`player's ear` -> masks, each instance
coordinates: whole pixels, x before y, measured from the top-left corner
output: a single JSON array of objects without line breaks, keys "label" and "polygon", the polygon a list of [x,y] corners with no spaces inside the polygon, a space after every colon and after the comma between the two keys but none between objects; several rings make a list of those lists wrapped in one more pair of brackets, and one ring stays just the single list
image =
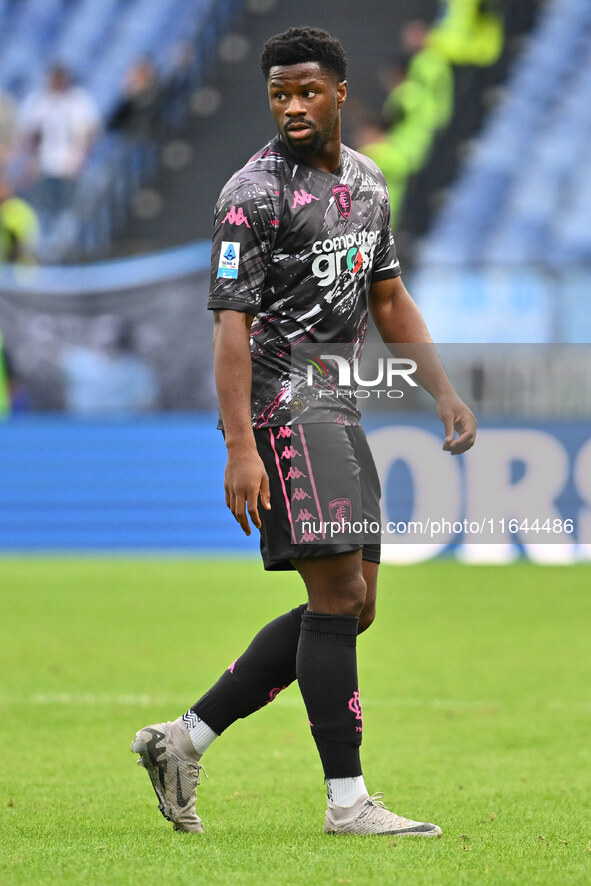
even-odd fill
[{"label": "player's ear", "polygon": [[339,83],[337,89],[337,105],[339,109],[346,100],[347,96],[347,81],[345,80]]}]

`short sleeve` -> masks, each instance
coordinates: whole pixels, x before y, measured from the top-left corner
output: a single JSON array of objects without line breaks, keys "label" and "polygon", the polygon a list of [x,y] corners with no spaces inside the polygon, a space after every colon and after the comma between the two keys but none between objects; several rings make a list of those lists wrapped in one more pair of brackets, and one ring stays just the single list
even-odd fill
[{"label": "short sleeve", "polygon": [[35,92],[26,97],[21,107],[18,119],[18,123],[20,130],[23,134],[28,135],[34,132],[38,128],[40,120],[41,102],[39,95]]},{"label": "short sleeve", "polygon": [[84,90],[79,89],[77,93],[76,106],[76,112],[83,129],[91,130],[100,128],[101,120],[99,110],[92,96]]},{"label": "short sleeve", "polygon": [[224,189],[216,207],[212,247],[210,289],[208,303],[208,309],[225,309],[243,312],[255,315],[259,309],[270,257],[277,231],[277,210],[274,204],[274,194],[267,182],[260,184],[247,179],[232,179]]},{"label": "short sleeve", "polygon": [[377,282],[399,276],[401,272],[400,263],[397,257],[396,248],[393,234],[390,223],[390,215],[389,196],[386,187],[387,204],[385,205],[383,222],[380,241],[376,251],[372,275],[372,282]]}]

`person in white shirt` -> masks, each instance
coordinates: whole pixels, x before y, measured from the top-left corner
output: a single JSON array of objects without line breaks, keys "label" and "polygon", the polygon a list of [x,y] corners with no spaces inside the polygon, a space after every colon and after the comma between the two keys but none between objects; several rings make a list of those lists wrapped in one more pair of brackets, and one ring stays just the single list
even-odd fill
[{"label": "person in white shirt", "polygon": [[9,94],[0,90],[0,175],[3,175],[10,161],[13,148],[16,126],[16,122],[17,116],[14,102]]},{"label": "person in white shirt", "polygon": [[40,182],[39,197],[40,208],[51,214],[57,213],[66,207],[71,200],[76,180],[88,156],[91,147],[100,129],[100,118],[97,105],[88,90],[74,84],[68,71],[60,65],[54,65],[48,72],[46,84],[42,89],[32,93],[25,99],[20,116],[20,127],[27,147],[33,153]]}]

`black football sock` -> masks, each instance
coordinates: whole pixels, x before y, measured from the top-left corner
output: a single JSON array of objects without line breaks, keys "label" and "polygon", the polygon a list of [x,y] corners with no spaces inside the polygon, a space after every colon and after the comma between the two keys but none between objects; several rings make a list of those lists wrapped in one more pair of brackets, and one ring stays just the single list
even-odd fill
[{"label": "black football sock", "polygon": [[328,614],[305,611],[303,615],[296,662],[297,679],[306,707],[311,728],[322,762],[325,778],[337,778],[356,777],[362,774],[359,749],[361,743],[363,722],[358,687],[356,645],[358,617]]},{"label": "black football sock", "polygon": [[302,605],[277,618],[262,628],[242,655],[229,667],[215,684],[191,709],[194,713],[219,735],[238,718],[244,718],[273,700],[279,692],[296,679],[296,654],[298,646],[302,615],[308,604]]}]

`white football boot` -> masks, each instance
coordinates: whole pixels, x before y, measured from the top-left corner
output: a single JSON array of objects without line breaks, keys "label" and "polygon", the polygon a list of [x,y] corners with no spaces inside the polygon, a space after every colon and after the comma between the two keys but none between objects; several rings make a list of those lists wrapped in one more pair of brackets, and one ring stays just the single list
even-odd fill
[{"label": "white football boot", "polygon": [[367,795],[350,807],[338,807],[329,800],[324,827],[324,832],[338,834],[403,836],[412,835],[425,837],[440,836],[442,832],[440,828],[434,824],[410,820],[387,810],[382,801],[383,793],[379,792],[371,796]]},{"label": "white football boot", "polygon": [[196,833],[203,833],[203,823],[195,811],[196,789],[200,782],[200,772],[205,771],[199,762],[200,756],[193,746],[185,723],[181,717],[174,721],[147,726],[138,731],[131,745],[132,752],[140,754],[138,764],[146,769],[159,802],[159,808],[164,817],[173,823],[175,830]]}]

